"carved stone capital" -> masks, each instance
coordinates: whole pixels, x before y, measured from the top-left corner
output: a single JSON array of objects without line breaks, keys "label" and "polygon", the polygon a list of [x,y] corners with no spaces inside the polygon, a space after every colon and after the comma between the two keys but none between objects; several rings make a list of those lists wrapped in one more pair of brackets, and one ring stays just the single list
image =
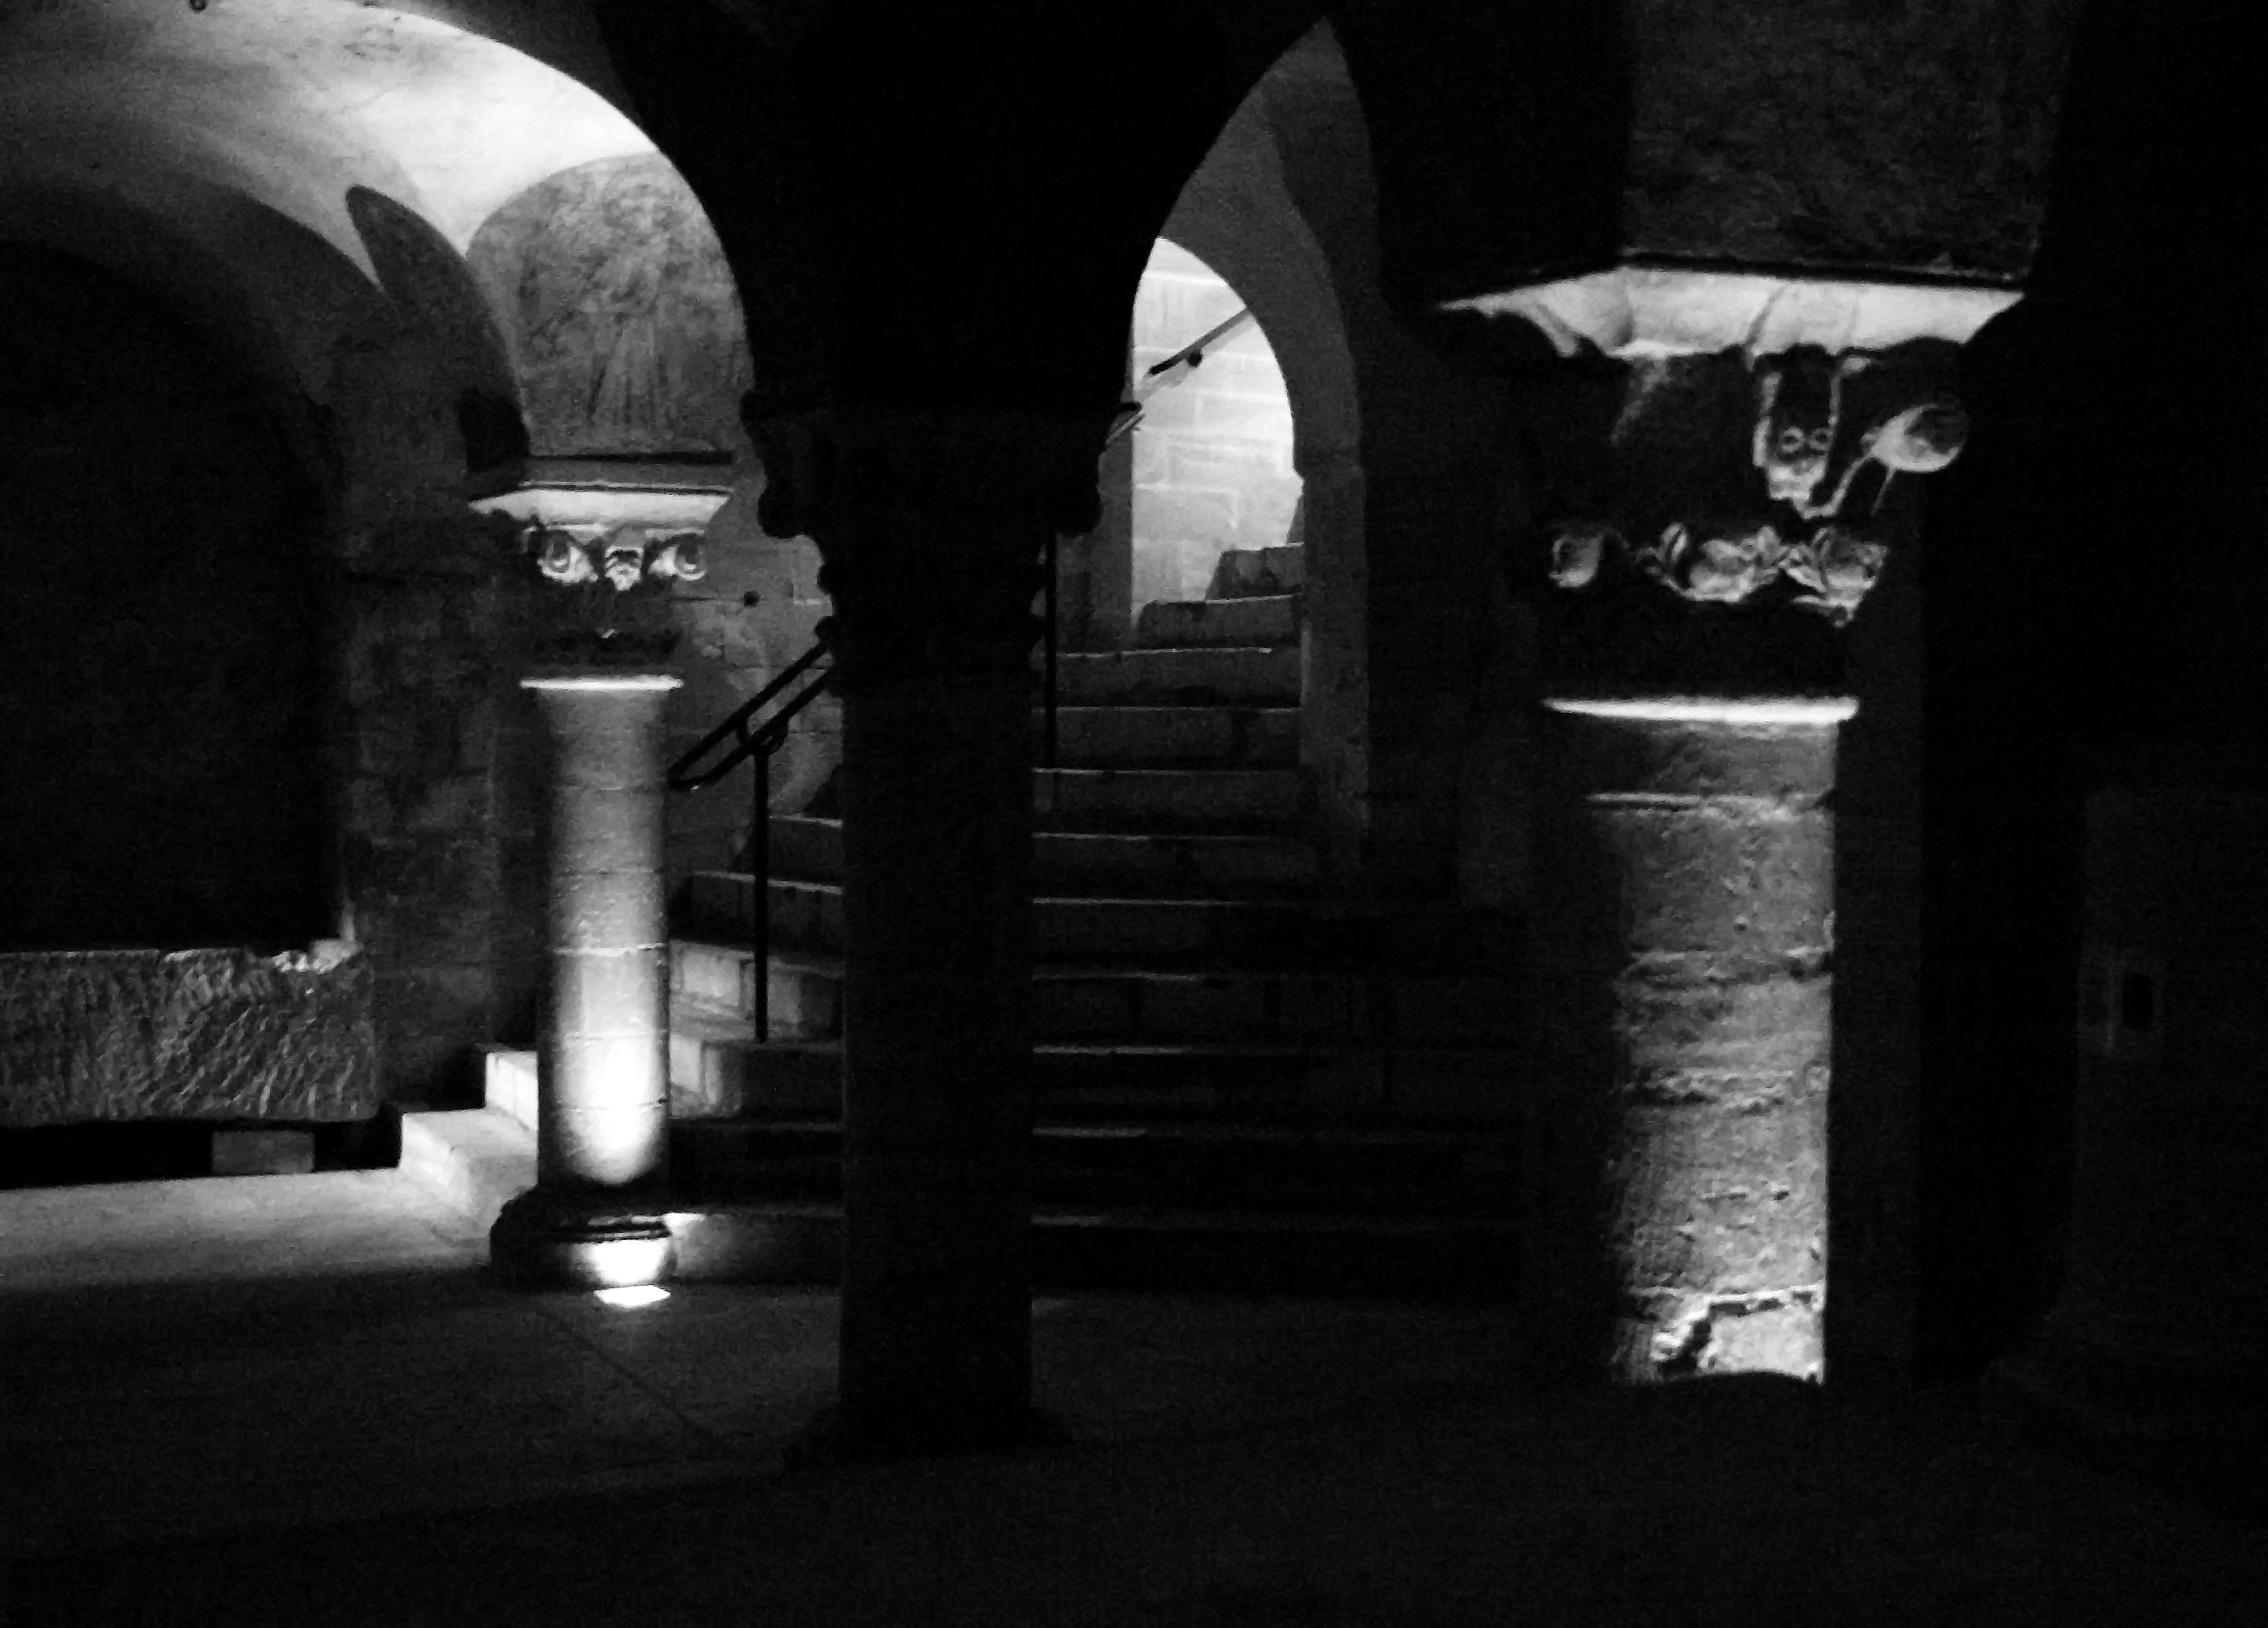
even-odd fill
[{"label": "carved stone capital", "polygon": [[699,579],[706,571],[701,534],[661,532],[633,526],[529,526],[522,529],[521,544],[544,578],[565,587],[602,582],[617,593],[628,593],[648,583]]},{"label": "carved stone capital", "polygon": [[1098,519],[1095,463],[1111,416],[912,407],[821,410],[747,421],[767,474],[759,519],[772,535],[810,535],[823,555],[820,581],[835,607],[818,630],[835,656],[839,683],[851,687],[900,679],[1023,672],[1040,628],[1032,610],[1049,536],[1086,532]]},{"label": "carved stone capital", "polygon": [[468,496],[476,512],[511,518],[519,558],[531,577],[565,593],[546,593],[539,612],[536,642],[539,666],[633,667],[654,666],[668,658],[676,638],[666,600],[671,582],[697,580],[706,573],[703,530],[730,493],[730,468],[716,464],[596,459],[525,460],[482,476]]},{"label": "carved stone capital", "polygon": [[1580,693],[1616,691],[1815,692],[1840,685],[1842,633],[1911,532],[1915,477],[1945,468],[1961,453],[1970,429],[1955,390],[1955,345],[1920,337],[1882,350],[1833,350],[1808,341],[1769,351],[1738,344],[1706,353],[1641,350],[1614,359],[1591,354],[1526,382],[1529,442],[1537,453],[1530,547],[1540,564],[1557,678]]}]

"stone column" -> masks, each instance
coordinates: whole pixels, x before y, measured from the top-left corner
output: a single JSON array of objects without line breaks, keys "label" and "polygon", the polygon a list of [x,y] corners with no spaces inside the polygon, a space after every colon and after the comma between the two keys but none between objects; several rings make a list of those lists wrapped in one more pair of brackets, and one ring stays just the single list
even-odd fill
[{"label": "stone column", "polygon": [[1750,1370],[1821,1378],[1827,1276],[1827,1133],[1834,905],[1831,814],[1837,730],[1856,706],[1843,691],[1843,632],[1914,520],[1911,477],[1951,462],[1967,431],[1951,389],[1955,345],[2010,298],[2002,292],[1627,269],[1467,303],[1540,328],[1558,356],[1524,379],[1543,651],[1545,777],[1537,814],[1532,946],[1537,1019],[1531,1190],[1536,1204],[1525,1270],[1541,1372],[1560,1380],[1638,1381]]},{"label": "stone column", "polygon": [[680,681],[662,672],[563,672],[524,680],[541,704],[553,749],[549,887],[549,999],[538,1058],[537,1188],[506,1208],[492,1235],[497,1256],[548,1279],[602,1286],[653,1281],[666,1274],[671,1244],[661,1213],[668,1154],[666,930],[662,873],[664,700]]},{"label": "stone column", "polygon": [[773,535],[810,534],[821,549],[833,613],[819,627],[834,656],[844,731],[841,784],[848,962],[844,991],[843,1174],[845,1216],[837,1411],[814,1445],[850,1456],[946,1451],[1016,1443],[1033,1437],[1029,1344],[1031,655],[1039,631],[1032,609],[1049,534],[1084,533],[1095,520],[1095,460],[1108,420],[909,408],[758,420],[750,425],[767,469],[762,521]]},{"label": "stone column", "polygon": [[1535,1286],[1554,1306],[1550,1328],[1563,1373],[1631,1380],[1756,1368],[1817,1377],[1826,1271],[1826,1112],[1830,1046],[1833,836],[1829,811],[1837,728],[1853,707],[1843,697],[1641,696],[1609,699],[1561,695],[1546,699],[1549,785],[1539,819],[1535,911],[1541,1079],[1550,1087],[1538,1175],[1545,1184]]},{"label": "stone column", "polygon": [[[666,584],[703,572],[697,531],[723,498],[723,488],[638,487],[602,466],[526,469],[476,506],[520,519],[522,543],[549,588],[539,591],[536,665],[522,684],[534,694],[549,738],[550,777],[547,895],[548,993],[538,1052],[537,1185],[506,1204],[491,1231],[491,1260],[505,1274],[542,1286],[614,1287],[656,1282],[669,1275],[674,1249],[666,1219],[668,1157],[667,933],[663,864],[666,696],[681,683],[666,665],[674,640]],[[627,478],[653,482],[651,469]]]}]

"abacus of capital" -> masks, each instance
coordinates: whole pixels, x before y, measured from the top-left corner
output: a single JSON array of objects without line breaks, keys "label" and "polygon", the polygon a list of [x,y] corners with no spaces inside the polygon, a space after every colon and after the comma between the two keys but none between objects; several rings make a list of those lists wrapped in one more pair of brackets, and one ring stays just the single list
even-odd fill
[{"label": "abacus of capital", "polygon": [[1960,453],[1967,426],[1952,389],[1956,346],[2014,298],[2001,289],[1805,279],[1631,267],[1458,304],[1539,329],[1557,355],[1521,384],[1543,459],[1538,558],[1547,775],[1538,821],[1534,918],[1538,1106],[1529,1147],[1533,1227],[1525,1273],[1540,1374],[1565,1381],[1638,1381],[1744,1371],[1822,1378],[1827,1282],[1827,1132],[1834,902],[1833,779],[1837,732],[1856,704],[1843,690],[1844,631],[1916,522],[1911,477],[1944,468]]},{"label": "abacus of capital", "polygon": [[667,954],[663,872],[665,702],[680,681],[666,668],[673,642],[666,585],[703,574],[699,533],[726,493],[698,470],[623,473],[599,465],[520,470],[474,506],[519,520],[522,552],[541,578],[536,665],[521,682],[534,694],[552,747],[547,917],[549,976],[538,1054],[537,1184],[506,1204],[491,1230],[491,1262],[501,1273],[534,1285],[603,1288],[655,1283],[670,1275],[674,1248],[666,1220],[668,1130]]}]

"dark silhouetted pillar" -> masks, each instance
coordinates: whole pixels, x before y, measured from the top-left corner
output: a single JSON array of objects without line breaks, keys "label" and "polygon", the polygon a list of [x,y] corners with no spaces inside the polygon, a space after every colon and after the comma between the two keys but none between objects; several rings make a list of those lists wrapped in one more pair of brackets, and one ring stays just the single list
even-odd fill
[{"label": "dark silhouetted pillar", "polygon": [[1030,1049],[1031,663],[1042,551],[1051,532],[1082,533],[1095,519],[1095,461],[1107,419],[909,409],[826,413],[752,424],[768,471],[763,523],[774,534],[809,534],[821,547],[833,613],[820,630],[835,657],[844,731],[841,778],[848,962],[844,998],[844,1232],[838,1411],[828,1446],[849,1455],[960,1450],[1030,1440]]}]

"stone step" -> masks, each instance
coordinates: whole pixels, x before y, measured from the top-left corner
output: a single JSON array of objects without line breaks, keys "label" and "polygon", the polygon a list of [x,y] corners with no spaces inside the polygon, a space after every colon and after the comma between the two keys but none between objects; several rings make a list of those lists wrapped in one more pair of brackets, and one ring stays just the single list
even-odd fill
[{"label": "stone step", "polygon": [[[1034,1047],[1035,1091],[1044,1112],[1066,1121],[1116,1118],[1263,1124],[1326,1123],[1463,1126],[1504,1124],[1518,1118],[1523,1101],[1521,1055],[1507,1045],[1370,1045],[1336,1048],[1240,1041],[1133,1043],[1043,1042]],[[683,1119],[836,1113],[839,1110],[841,1045],[834,1041],[755,1042],[746,1017],[680,1002],[672,1022],[672,1113]]]},{"label": "stone step", "polygon": [[[1303,966],[1350,964],[1376,941],[1373,923],[1362,917],[1324,918],[1297,901],[1268,899],[1039,897],[1031,900],[1033,949],[1038,960],[1192,966]],[[841,884],[775,878],[769,884],[770,943],[785,953],[840,953],[846,947]],[[744,873],[703,872],[689,877],[678,924],[684,935],[726,945],[747,940],[753,930],[754,880]]]},{"label": "stone step", "polygon": [[[1319,855],[1312,843],[1284,835],[1041,832],[1035,835],[1035,885],[1064,895],[1231,896],[1311,888],[1319,878]],[[774,816],[770,844],[775,874],[810,880],[835,880],[843,873],[841,821],[805,815]]]},{"label": "stone step", "polygon": [[[1523,1032],[1520,987],[1513,978],[1336,971],[1180,971],[1145,968],[1041,966],[1035,974],[1035,1035],[1042,1040],[1175,1042],[1199,1040],[1278,1040],[1300,1043],[1515,1044]],[[839,1033],[841,958],[775,954],[770,964],[770,1036],[781,1040],[826,1039]],[[748,945],[680,938],[671,943],[672,996],[743,1019],[754,1018],[754,954]]]},{"label": "stone step", "polygon": [[1035,770],[1034,810],[1035,825],[1048,829],[1221,830],[1285,829],[1297,825],[1306,808],[1306,780],[1297,769],[1064,769]]},{"label": "stone step", "polygon": [[[1511,1298],[1518,1268],[1519,1227],[1513,1217],[1490,1207],[1473,1213],[1368,1214],[1344,1209],[1240,1213],[1217,1207],[1176,1207],[1159,1194],[1134,1205],[1038,1204],[1032,1219],[1034,1284],[1040,1288],[1201,1291],[1414,1298]],[[842,1205],[831,1199],[674,1198],[667,1219],[677,1246],[675,1276],[686,1281],[825,1285],[838,1281],[843,1241]],[[403,1115],[404,1169],[485,1230],[505,1200],[534,1184],[535,1138],[501,1113],[475,1109]],[[1473,1175],[1484,1186],[1501,1185],[1483,1160]]]},{"label": "stone step", "polygon": [[[501,1110],[480,1109],[406,1112],[401,1116],[399,1169],[468,1218],[483,1234],[509,1199],[534,1185],[536,1153],[534,1131]],[[532,1073],[534,1054],[523,1053]]]},{"label": "stone step", "polygon": [[[1296,768],[1299,761],[1300,713],[1296,707],[1059,706],[1057,717],[1058,764],[1069,768]],[[1035,762],[1045,740],[1043,714],[1035,713],[1034,746]]]},{"label": "stone step", "polygon": [[[840,956],[801,955],[775,950],[769,957],[769,1035],[777,1041],[832,1038],[839,1034],[843,963]],[[755,1008],[755,953],[749,946],[677,938],[669,945],[672,1000],[685,1001],[753,1021]]]},{"label": "stone step", "polygon": [[[1407,1129],[1300,1129],[1204,1124],[1093,1123],[1074,1125],[1042,1123],[1033,1131],[1032,1171],[1034,1201],[1041,1206],[1320,1214],[1511,1216],[1519,1208],[1519,1153],[1509,1135]],[[829,1201],[841,1198],[842,1128],[834,1118],[682,1122],[672,1126],[672,1200],[693,1204],[757,1200]]]},{"label": "stone step", "polygon": [[1067,652],[1058,659],[1058,703],[1071,705],[1298,705],[1300,694],[1300,654],[1296,645],[1268,648],[1137,649],[1099,652]]},{"label": "stone step", "polygon": [[1304,549],[1297,544],[1248,550],[1227,549],[1219,558],[1207,593],[1208,600],[1222,600],[1249,596],[1274,596],[1295,593],[1304,586]]},{"label": "stone step", "polygon": [[1300,596],[1292,593],[1245,595],[1199,600],[1156,600],[1145,605],[1137,615],[1132,636],[1133,646],[1143,649],[1181,649],[1231,646],[1256,647],[1296,646],[1299,638]]},{"label": "stone step", "polygon": [[747,1113],[835,1115],[841,1110],[841,1064],[840,1042],[774,1040],[760,1046],[753,1039],[750,1020],[731,1011],[681,1001],[674,1004],[669,1046],[672,1114],[680,1118],[726,1118]]}]

